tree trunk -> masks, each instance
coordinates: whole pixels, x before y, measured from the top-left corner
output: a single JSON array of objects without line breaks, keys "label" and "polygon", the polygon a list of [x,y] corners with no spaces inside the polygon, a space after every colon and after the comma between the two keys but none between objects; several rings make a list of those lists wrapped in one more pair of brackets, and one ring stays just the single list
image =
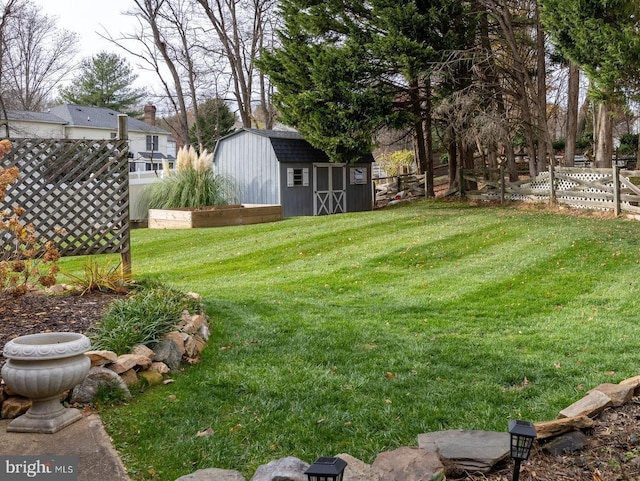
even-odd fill
[{"label": "tree trunk", "polygon": [[577,130],[576,134],[577,140],[581,138],[585,132],[587,116],[589,111],[590,105],[590,100],[586,96],[584,101],[580,108],[578,115],[578,121]]},{"label": "tree trunk", "polygon": [[449,193],[454,192],[459,185],[460,179],[457,178],[458,174],[458,168],[457,147],[456,136],[453,127],[449,127],[447,136],[448,140],[447,148],[448,158]]},{"label": "tree trunk", "polygon": [[611,167],[613,154],[613,124],[610,112],[610,106],[606,103],[598,103],[597,124],[597,139],[595,149],[595,155],[596,167],[601,168],[606,168]]},{"label": "tree trunk", "polygon": [[578,113],[579,91],[580,72],[578,66],[570,61],[569,66],[568,95],[567,106],[567,123],[565,137],[565,151],[563,165],[567,167],[572,167],[574,165],[578,127]]},{"label": "tree trunk", "polygon": [[538,119],[538,156],[537,171],[540,172],[546,170],[546,158],[548,155],[549,163],[554,163],[555,155],[550,137],[547,119],[547,98],[545,52],[545,36],[543,27],[540,19],[538,2],[535,2],[536,37],[537,75],[537,87]]}]

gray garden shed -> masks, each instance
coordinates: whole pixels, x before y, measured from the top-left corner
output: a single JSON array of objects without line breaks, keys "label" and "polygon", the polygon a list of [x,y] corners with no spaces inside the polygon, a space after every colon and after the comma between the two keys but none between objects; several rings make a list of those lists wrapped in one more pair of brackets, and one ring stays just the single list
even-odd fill
[{"label": "gray garden shed", "polygon": [[371,154],[365,155],[355,163],[332,163],[324,152],[315,148],[296,132],[252,129],[241,129],[219,140],[214,153],[214,172],[231,180],[238,190],[239,202],[243,204],[280,204],[284,217],[320,215],[373,210],[373,193],[371,175],[371,166],[374,160]]}]

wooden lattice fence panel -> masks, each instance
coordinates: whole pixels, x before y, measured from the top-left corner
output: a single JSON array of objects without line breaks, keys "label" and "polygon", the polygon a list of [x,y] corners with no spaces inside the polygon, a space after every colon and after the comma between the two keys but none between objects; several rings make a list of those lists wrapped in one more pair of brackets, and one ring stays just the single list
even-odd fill
[{"label": "wooden lattice fence panel", "polygon": [[[69,256],[111,253],[128,253],[130,248],[129,233],[129,221],[128,144],[126,138],[121,140],[12,139],[13,149],[0,160],[1,165],[5,168],[15,166],[19,168],[21,176],[18,182],[9,186],[6,199],[0,199],[0,210],[18,206],[24,208],[25,212],[21,219],[24,223],[33,223],[41,245],[50,240],[54,242],[63,256]],[[11,241],[6,234],[2,240],[5,245]]]},{"label": "wooden lattice fence panel", "polygon": [[575,208],[622,211],[623,210],[640,214],[640,171],[614,168],[610,169],[570,168],[557,167],[541,173],[533,179],[526,179],[508,183],[503,170],[493,169],[493,175],[488,175],[489,169],[484,169],[479,176],[479,170],[463,169],[461,176],[466,180],[474,182],[478,185],[478,190],[464,191],[464,195],[471,199],[496,201],[501,200],[524,201],[548,201],[553,197],[555,201]]}]

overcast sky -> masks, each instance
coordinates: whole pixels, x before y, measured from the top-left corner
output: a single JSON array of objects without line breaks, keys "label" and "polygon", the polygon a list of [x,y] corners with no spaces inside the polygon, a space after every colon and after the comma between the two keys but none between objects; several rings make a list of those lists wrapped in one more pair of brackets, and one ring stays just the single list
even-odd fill
[{"label": "overcast sky", "polygon": [[[37,5],[41,6],[43,12],[48,15],[56,17],[60,27],[77,33],[80,37],[80,58],[90,57],[104,50],[126,56],[134,70],[138,62],[135,58],[127,56],[125,51],[105,40],[101,39],[97,32],[103,33],[105,28],[114,39],[119,37],[121,33],[133,32],[137,23],[134,18],[122,14],[122,12],[134,7],[132,0],[31,0]],[[137,86],[147,86],[155,81],[155,77],[151,74],[136,69],[139,76]]]}]

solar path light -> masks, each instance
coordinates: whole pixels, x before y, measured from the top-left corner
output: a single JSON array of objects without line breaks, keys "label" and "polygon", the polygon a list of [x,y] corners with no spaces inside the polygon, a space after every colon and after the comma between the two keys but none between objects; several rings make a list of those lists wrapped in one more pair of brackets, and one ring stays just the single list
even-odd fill
[{"label": "solar path light", "polygon": [[514,420],[510,420],[508,424],[508,429],[510,436],[510,454],[515,462],[513,477],[513,481],[519,481],[520,462],[528,459],[532,448],[533,442],[536,437],[536,431],[534,426],[530,421]]},{"label": "solar path light", "polygon": [[334,457],[320,457],[304,472],[308,477],[308,481],[343,481],[343,474],[347,464],[344,460]]}]

